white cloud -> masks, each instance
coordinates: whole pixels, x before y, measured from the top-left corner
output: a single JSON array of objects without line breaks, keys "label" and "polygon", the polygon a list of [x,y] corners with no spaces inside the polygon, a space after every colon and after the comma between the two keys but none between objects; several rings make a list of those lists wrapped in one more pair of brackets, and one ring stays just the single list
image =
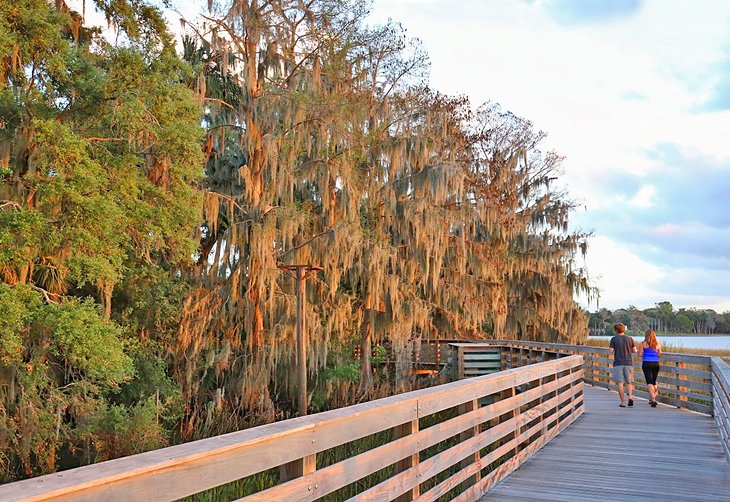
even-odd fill
[{"label": "white cloud", "polygon": [[596,236],[591,242],[586,264],[587,271],[601,291],[600,305],[612,309],[628,306],[630,304],[651,306],[659,300],[655,298],[654,293],[666,272],[659,267],[643,260],[624,246],[619,244],[605,236]]},{"label": "white cloud", "polygon": [[656,194],[656,190],[654,186],[648,185],[643,185],[640,189],[635,195],[628,203],[634,206],[644,208],[649,208],[655,205],[654,197]]},{"label": "white cloud", "polygon": [[[730,16],[730,2],[717,0],[702,3],[664,0],[648,0],[632,15],[603,22],[567,26],[553,21],[544,1],[514,2],[462,0],[457,9],[450,0],[436,0],[416,9],[397,0],[375,0],[372,18],[383,20],[389,17],[402,22],[409,35],[421,38],[432,59],[431,84],[441,92],[467,94],[475,105],[487,100],[498,101],[504,108],[525,117],[549,134],[546,149],[552,148],[566,156],[564,182],[572,195],[588,209],[577,218],[585,228],[593,228],[597,234],[589,251],[589,270],[603,290],[602,304],[649,306],[669,298],[689,302],[679,306],[720,305],[730,298],[730,278],[725,297],[694,294],[703,287],[698,278],[704,270],[689,267],[680,270],[643,258],[620,244],[618,229],[606,221],[641,226],[640,210],[646,214],[674,202],[663,199],[657,183],[667,171],[663,157],[649,154],[657,145],[670,144],[693,157],[711,158],[730,166],[730,143],[726,138],[730,112],[701,111],[714,92],[730,48],[726,25]],[[703,221],[707,209],[685,206],[697,213],[683,215],[682,223]],[[629,192],[612,192],[624,175],[633,182]],[[680,275],[686,280],[681,284],[661,279]],[[678,167],[690,171],[692,165]]]}]

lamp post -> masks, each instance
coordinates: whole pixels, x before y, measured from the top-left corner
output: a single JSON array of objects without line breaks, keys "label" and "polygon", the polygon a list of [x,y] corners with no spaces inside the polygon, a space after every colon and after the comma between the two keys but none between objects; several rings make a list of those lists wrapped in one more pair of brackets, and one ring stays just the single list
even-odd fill
[{"label": "lamp post", "polygon": [[306,360],[307,340],[305,328],[306,279],[312,271],[324,270],[319,266],[308,264],[300,264],[298,265],[280,265],[278,268],[291,272],[296,281],[296,297],[297,301],[296,320],[296,339],[297,343],[296,350],[297,357],[298,405],[298,412],[299,416],[303,416],[307,414],[307,368]]}]

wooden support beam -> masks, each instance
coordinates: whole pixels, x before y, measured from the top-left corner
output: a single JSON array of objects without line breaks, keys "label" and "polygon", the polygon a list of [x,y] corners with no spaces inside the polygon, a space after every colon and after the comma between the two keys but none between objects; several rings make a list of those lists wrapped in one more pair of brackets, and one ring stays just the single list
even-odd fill
[{"label": "wooden support beam", "polygon": [[[419,421],[416,419],[405,423],[395,428],[395,439],[406,437],[419,431]],[[419,453],[417,452],[399,461],[395,464],[395,474],[403,472],[416,466],[419,461]],[[395,502],[410,502],[416,499],[420,493],[420,486],[416,485],[395,499]]]},{"label": "wooden support beam", "polygon": [[[476,451],[461,461],[460,465],[462,469],[468,468],[472,464],[478,462],[480,458],[480,451]],[[478,409],[478,400],[472,400],[459,406],[459,415],[464,414]],[[465,431],[460,434],[460,442],[463,442],[470,438],[479,435],[479,425],[472,428]],[[481,479],[481,472],[477,472],[462,483],[462,492]]]}]

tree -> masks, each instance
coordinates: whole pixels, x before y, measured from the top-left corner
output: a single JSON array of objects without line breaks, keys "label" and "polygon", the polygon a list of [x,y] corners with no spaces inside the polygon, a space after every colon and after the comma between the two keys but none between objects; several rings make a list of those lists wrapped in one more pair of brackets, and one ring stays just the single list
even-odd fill
[{"label": "tree", "polygon": [[678,331],[684,333],[691,332],[693,328],[693,323],[685,314],[679,313],[674,317],[674,323],[676,324]]},{"label": "tree", "polygon": [[[324,271],[310,288],[307,315],[310,331],[310,374],[327,365],[328,354],[335,344],[358,343],[360,350],[360,393],[367,396],[372,390],[371,346],[386,341],[394,350],[398,376],[410,365],[409,348],[421,334],[480,337],[487,330],[503,331],[507,319],[520,317],[530,336],[550,338],[583,336],[587,322],[571,296],[589,283],[572,261],[587,236],[564,231],[571,205],[549,187],[560,159],[553,155],[541,156],[536,147],[543,135],[533,133],[526,122],[486,108],[476,123],[466,100],[434,94],[421,85],[426,59],[418,45],[408,41],[399,26],[364,27],[365,3],[352,1],[250,3],[237,0],[210,14],[186,42],[185,57],[202,71],[196,83],[207,111],[205,223],[196,273],[201,285],[187,300],[173,367],[191,404],[184,430],[193,435],[208,401],[219,402],[227,419],[221,431],[253,414],[268,421],[276,414],[275,393],[285,400],[293,388],[293,283],[277,266],[295,263],[322,264]],[[485,174],[489,142],[514,127],[511,143],[497,144],[489,154],[517,159],[500,174]]]},{"label": "tree", "polygon": [[[161,360],[145,347],[144,333],[154,332],[154,324],[143,326],[140,339],[131,329],[140,320],[135,287],[128,288],[132,269],[137,278],[162,273],[188,261],[196,246],[194,230],[199,220],[200,201],[196,188],[202,156],[199,125],[200,108],[183,81],[188,70],[177,57],[159,11],[142,2],[97,3],[124,34],[125,44],[113,46],[100,36],[100,30],[84,27],[80,16],[60,2],[33,1],[0,5],[0,45],[9,56],[0,62],[0,278],[0,308],[5,313],[0,365],[3,392],[0,396],[0,434],[8,446],[2,458],[3,479],[52,471],[58,466],[76,465],[165,444],[169,435],[160,425],[158,400],[131,391],[137,366]],[[124,444],[117,435],[124,428],[141,441]]]},{"label": "tree", "polygon": [[576,268],[576,257],[587,250],[587,234],[567,231],[568,216],[573,206],[566,196],[552,186],[562,159],[554,153],[543,154],[538,148],[545,135],[534,130],[530,122],[508,113],[503,113],[497,105],[489,104],[478,110],[475,128],[473,170],[467,190],[474,202],[476,239],[486,241],[487,263],[498,265],[485,269],[496,286],[491,288],[492,307],[495,335],[500,336],[505,331],[530,339],[549,341],[576,341],[587,334],[588,319],[574,302],[573,295],[579,292],[595,294],[582,270]]}]

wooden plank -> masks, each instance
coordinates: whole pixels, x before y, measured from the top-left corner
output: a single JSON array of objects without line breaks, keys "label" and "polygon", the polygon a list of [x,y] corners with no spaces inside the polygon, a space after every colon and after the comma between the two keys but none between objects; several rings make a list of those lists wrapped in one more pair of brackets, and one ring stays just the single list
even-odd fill
[{"label": "wooden plank", "polygon": [[464,357],[466,358],[498,356],[501,354],[501,350],[498,348],[489,348],[487,349],[479,347],[473,348],[463,347]]},{"label": "wooden plank", "polygon": [[[683,374],[681,370],[686,368],[686,363],[682,362],[676,362],[676,367],[678,371],[678,378],[680,381],[687,380],[687,377]],[[677,387],[678,392],[680,401],[688,401],[688,397],[683,393],[688,391],[687,387],[680,384]]]},{"label": "wooden plank", "polygon": [[[454,502],[462,502],[476,500],[485,494],[494,486],[523,464],[547,443],[573,423],[577,418],[583,414],[584,410],[581,406],[578,411],[570,416],[559,425],[550,430],[549,434],[541,437],[517,455],[498,467],[495,471],[486,476],[477,484],[453,499]],[[524,435],[529,435],[531,431],[527,431]]]},{"label": "wooden plank", "polygon": [[708,381],[712,378],[712,373],[709,369],[705,370],[690,368],[686,367],[681,369],[676,367],[672,365],[663,365],[662,366],[660,362],[662,372],[677,374],[680,372],[688,377],[699,379],[704,381]]},{"label": "wooden plank", "polygon": [[[681,380],[662,376],[661,373],[657,379],[658,384],[665,384],[667,386],[672,386],[679,387],[680,385],[686,388],[708,392],[708,394],[703,394],[693,393],[687,390],[679,390],[675,387],[671,392],[691,398],[702,399],[709,399],[712,388],[710,384],[688,380]],[[596,373],[595,370],[591,370],[590,366],[586,366],[586,374],[593,378],[597,378],[612,381],[612,375],[608,373]],[[647,384],[642,376],[635,372],[635,384],[644,386]]]},{"label": "wooden plank", "polygon": [[[419,497],[418,502],[434,501],[448,493],[462,482],[465,478],[497,461],[512,450],[515,446],[526,439],[533,430],[524,432],[524,437],[516,437],[486,455],[478,462],[461,471],[454,474]],[[555,436],[560,431],[556,429],[553,429]],[[549,439],[543,439],[543,444],[548,443]],[[539,447],[533,447],[536,451]]]},{"label": "wooden plank", "polygon": [[492,369],[493,368],[500,368],[501,364],[499,360],[489,361],[470,361],[468,360],[464,362],[464,368],[468,369],[469,368],[483,368],[483,367]]},{"label": "wooden plank", "polygon": [[714,377],[718,379],[726,389],[730,389],[730,366],[721,358],[716,356],[711,358],[711,364],[712,370]]},{"label": "wooden plank", "polygon": [[713,411],[724,453],[727,460],[730,464],[730,366],[718,357],[713,357],[711,361],[712,371],[713,375],[712,379],[713,385]]},{"label": "wooden plank", "polygon": [[466,362],[475,361],[499,361],[501,357],[500,353],[465,353],[463,357]]},{"label": "wooden plank", "polygon": [[[399,473],[407,470],[417,465],[419,461],[419,452],[415,452],[415,453],[408,455],[403,459],[399,461],[395,464],[394,472]],[[396,427],[395,434],[396,438],[403,438],[416,433],[419,431],[419,420],[414,420]],[[418,484],[404,493],[396,499],[396,502],[410,502],[417,498],[420,492]]]},{"label": "wooden plank", "polygon": [[[500,403],[492,409],[483,408],[448,420],[427,429],[417,431],[393,441],[319,470],[312,476],[297,479],[285,484],[276,486],[246,498],[247,501],[268,501],[274,499],[293,501],[315,500],[396,462],[398,458],[413,458],[419,451],[432,446],[467,429],[474,427],[494,413],[513,407],[515,403]],[[317,487],[314,491],[310,490],[313,485]]]},{"label": "wooden plank", "polygon": [[[529,342],[517,340],[499,340],[498,342],[504,346],[528,348],[543,348],[552,351],[564,350],[571,353],[582,354],[588,354],[609,355],[609,348],[576,345],[560,344],[554,344],[543,342]],[[710,356],[664,352],[662,354],[662,360],[669,362],[681,362],[692,365],[701,365],[709,367],[710,363]],[[473,343],[474,347],[480,345],[480,343]]]},{"label": "wooden plank", "polygon": [[495,427],[423,461],[415,468],[390,478],[371,488],[349,499],[351,501],[370,501],[391,500],[414,485],[422,482],[454,464],[463,458],[478,451],[483,447],[511,432],[517,425],[517,419],[512,419]]},{"label": "wooden plank", "polygon": [[472,399],[476,399],[497,393],[510,387],[518,386],[554,373],[566,370],[581,365],[581,356],[573,356],[536,364],[529,367],[515,368],[492,374],[454,383],[461,384],[455,387],[448,387],[454,384],[447,384],[440,386],[439,392],[429,393],[427,399],[419,399],[419,411],[423,416],[457,406]]},{"label": "wooden plank", "polygon": [[497,367],[481,367],[477,368],[470,368],[465,370],[465,378],[469,378],[496,373],[501,370]]},{"label": "wooden plank", "polygon": [[313,454],[286,464],[280,466],[280,479],[282,483],[314,472],[316,469],[316,454]]},{"label": "wooden plank", "polygon": [[[649,500],[718,501],[727,499],[727,488],[730,484],[730,468],[720,448],[715,427],[710,419],[700,414],[683,412],[668,406],[648,407],[644,401],[638,401],[633,409],[619,409],[615,394],[591,387],[586,387],[586,414],[518,470],[489,491],[483,501],[541,500],[552,501],[564,500],[597,501],[612,500],[632,501]],[[646,477],[646,465],[651,465],[651,477]],[[647,424],[651,424],[651,434],[647,434]]]},{"label": "wooden plank", "polygon": [[[709,404],[698,403],[687,401],[681,401],[678,399],[672,398],[665,395],[661,393],[656,397],[658,402],[674,406],[678,408],[685,408],[689,410],[705,414],[710,415],[712,411],[712,407],[709,401],[706,402]],[[633,394],[637,397],[643,398],[648,400],[650,396],[647,392],[641,390],[635,389]],[[617,388],[614,384],[610,384],[610,390],[616,390]]]},{"label": "wooden plank", "polygon": [[674,362],[678,362],[691,365],[701,365],[709,368],[710,364],[710,356],[699,355],[685,354],[674,353],[668,352],[663,352],[661,357],[662,361]]}]

